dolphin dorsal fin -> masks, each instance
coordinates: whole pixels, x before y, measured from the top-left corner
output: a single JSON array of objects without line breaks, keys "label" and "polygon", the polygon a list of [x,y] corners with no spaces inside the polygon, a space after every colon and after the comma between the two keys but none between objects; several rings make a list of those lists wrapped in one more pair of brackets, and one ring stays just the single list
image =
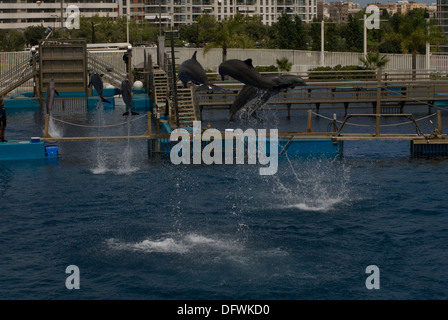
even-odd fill
[{"label": "dolphin dorsal fin", "polygon": [[192,57],[192,59],[197,60],[196,57],[197,51],[195,51]]},{"label": "dolphin dorsal fin", "polygon": [[254,68],[252,63],[252,59],[249,58],[249,59],[244,60],[244,63],[250,67]]}]

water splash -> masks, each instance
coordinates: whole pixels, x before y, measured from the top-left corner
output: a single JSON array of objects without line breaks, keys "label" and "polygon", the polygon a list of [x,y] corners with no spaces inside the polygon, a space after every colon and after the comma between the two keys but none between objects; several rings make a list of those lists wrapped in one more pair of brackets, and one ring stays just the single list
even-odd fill
[{"label": "water splash", "polygon": [[116,173],[121,174],[128,174],[139,170],[139,168],[134,166],[132,166],[134,155],[134,151],[132,147],[130,139],[131,131],[131,125],[130,116],[128,116],[127,119],[127,131],[128,129],[127,135],[128,135],[126,148],[122,154],[122,157],[119,163],[118,170],[117,168]]},{"label": "water splash", "polygon": [[184,254],[192,252],[202,252],[215,251],[219,252],[226,251],[238,252],[244,249],[238,242],[227,240],[217,239],[193,233],[178,237],[170,236],[157,239],[148,239],[138,242],[124,242],[113,238],[106,240],[108,247],[115,250],[135,251],[147,253],[169,253]]},{"label": "water splash", "polygon": [[50,117],[49,125],[48,130],[49,135],[56,138],[64,136],[63,135],[63,129],[56,124],[54,118],[52,117]]},{"label": "water splash", "polygon": [[[109,171],[107,167],[107,158],[104,150],[103,149],[103,145],[101,139],[96,139],[96,166],[90,171],[94,174],[103,174]],[[104,125],[103,112],[103,105],[102,101],[98,96],[98,100],[96,108],[97,110],[97,120],[98,126],[97,137],[101,136],[102,128],[100,127]]]},{"label": "water splash", "polygon": [[286,157],[289,168],[283,170],[284,174],[280,177],[276,177],[274,192],[277,196],[280,203],[279,207],[284,208],[295,208],[304,211],[327,212],[334,210],[337,206],[349,204],[353,200],[350,185],[350,171],[340,160],[320,158],[308,160],[291,161],[286,154]]}]

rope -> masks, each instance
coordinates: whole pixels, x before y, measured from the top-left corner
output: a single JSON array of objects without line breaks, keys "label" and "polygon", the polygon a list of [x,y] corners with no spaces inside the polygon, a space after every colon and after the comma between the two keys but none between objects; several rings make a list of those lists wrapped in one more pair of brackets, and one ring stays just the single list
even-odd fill
[{"label": "rope", "polygon": [[115,124],[105,125],[101,126],[95,125],[85,125],[68,122],[60,119],[55,118],[52,116],[49,117],[53,119],[53,120],[69,125],[81,127],[92,128],[102,128],[118,126],[124,125],[131,122],[136,121],[142,118],[147,116],[147,114],[144,114],[139,117],[133,118],[131,120]]},{"label": "rope", "polygon": [[[408,122],[404,122],[395,124],[388,124],[380,125],[380,127],[391,127],[414,123],[414,121],[406,121]],[[344,123],[347,125],[349,125],[363,127],[376,127],[376,125],[359,124],[347,122]],[[432,117],[436,115],[436,113],[435,113],[428,115],[418,119],[415,119],[415,122],[424,120],[428,118]],[[322,118],[330,121],[334,121],[334,119],[312,112],[313,114]],[[341,124],[344,122],[337,120],[335,121]]]}]

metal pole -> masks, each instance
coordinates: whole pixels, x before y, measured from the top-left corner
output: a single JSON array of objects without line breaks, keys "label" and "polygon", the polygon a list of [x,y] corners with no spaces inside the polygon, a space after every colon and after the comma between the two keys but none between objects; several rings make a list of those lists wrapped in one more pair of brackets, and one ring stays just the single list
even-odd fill
[{"label": "metal pole", "polygon": [[61,22],[60,20],[61,26],[61,37],[63,37],[63,10],[64,0],[61,0]]},{"label": "metal pole", "polygon": [[367,55],[367,33],[366,22],[367,16],[368,15],[364,14],[363,27],[363,37],[364,35],[363,42],[363,49],[364,59]]},{"label": "metal pole", "polygon": [[179,118],[178,109],[177,96],[176,75],[175,53],[174,50],[174,32],[170,32],[171,50],[172,66],[172,75],[173,95],[173,101],[175,109],[176,115],[176,126],[179,127]]},{"label": "metal pole", "polygon": [[324,42],[325,44],[324,37],[324,20],[322,20],[321,23],[321,56],[320,58],[321,66],[324,66],[325,62],[324,47]]},{"label": "metal pole", "polygon": [[127,28],[126,26],[127,37],[127,41],[128,45],[130,43],[129,40],[129,12],[127,12],[126,17],[127,22],[126,20]]},{"label": "metal pole", "polygon": [[307,126],[307,131],[308,133],[312,132],[312,124],[311,126],[312,118],[312,110],[310,109],[308,109],[308,113]]},{"label": "metal pole", "polygon": [[[428,40],[426,43],[426,68],[428,71],[429,72],[430,66],[430,44]],[[427,25],[427,31],[429,37],[429,18],[426,19]],[[429,73],[428,72],[428,74],[429,77]]]},{"label": "metal pole", "polygon": [[162,32],[161,17],[161,0],[159,0],[159,36],[162,36]]},{"label": "metal pole", "polygon": [[380,127],[381,99],[381,84],[382,72],[382,68],[377,68],[377,92],[376,111],[376,131],[375,135],[378,136],[380,135]]}]

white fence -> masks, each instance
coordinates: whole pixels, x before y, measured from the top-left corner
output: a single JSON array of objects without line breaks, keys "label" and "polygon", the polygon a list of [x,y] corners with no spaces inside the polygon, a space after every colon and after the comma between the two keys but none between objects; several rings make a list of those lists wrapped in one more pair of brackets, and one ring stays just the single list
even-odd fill
[{"label": "white fence", "polygon": [[[284,57],[293,63],[292,72],[304,72],[316,67],[321,66],[321,51],[315,51],[289,50],[273,49],[227,49],[227,59],[246,59],[251,58],[254,66],[268,66],[272,65],[276,66],[276,60]],[[206,70],[217,71],[219,65],[222,61],[222,50],[218,48],[212,49],[204,55],[202,48],[175,48],[177,61],[179,64],[193,55],[194,51],[198,51],[197,58]],[[324,66],[349,65],[362,65],[359,58],[363,56],[363,53],[341,52],[324,52]],[[385,54],[390,60],[386,68],[390,70],[410,70],[412,67],[412,54]],[[430,69],[436,71],[448,73],[448,55],[430,55]],[[144,50],[151,53],[153,61],[157,61],[157,54],[155,48],[134,48],[135,53],[134,65],[142,64],[143,51]],[[425,55],[417,55],[417,69],[426,69],[426,59]]]},{"label": "white fence", "polygon": [[[254,66],[265,66],[276,65],[276,59],[286,58],[293,63],[292,72],[305,72],[310,69],[321,66],[321,53],[317,51],[287,50],[274,49],[227,49],[227,59],[246,59],[251,58]],[[198,51],[197,58],[204,68],[213,72],[217,72],[218,67],[222,60],[222,50],[218,48],[211,49],[206,55],[202,48],[175,48],[176,60],[178,64],[189,58],[193,55],[194,51]],[[362,65],[359,59],[363,53],[339,52],[324,52],[324,66],[349,65]],[[4,73],[26,59],[31,59],[31,52],[0,52],[0,75]],[[393,70],[410,70],[412,67],[412,55],[408,54],[385,54],[390,60],[384,71]],[[444,74],[448,74],[448,55],[430,55],[430,70]],[[156,64],[157,58],[156,48],[133,48],[133,55],[132,62],[134,67],[143,67],[144,55],[145,50],[152,55],[152,59]],[[123,52],[112,52],[110,53],[97,53],[102,59],[106,60],[119,69],[124,69]],[[425,55],[417,55],[417,69],[426,69],[426,59]],[[32,79],[21,87],[33,88]]]}]

